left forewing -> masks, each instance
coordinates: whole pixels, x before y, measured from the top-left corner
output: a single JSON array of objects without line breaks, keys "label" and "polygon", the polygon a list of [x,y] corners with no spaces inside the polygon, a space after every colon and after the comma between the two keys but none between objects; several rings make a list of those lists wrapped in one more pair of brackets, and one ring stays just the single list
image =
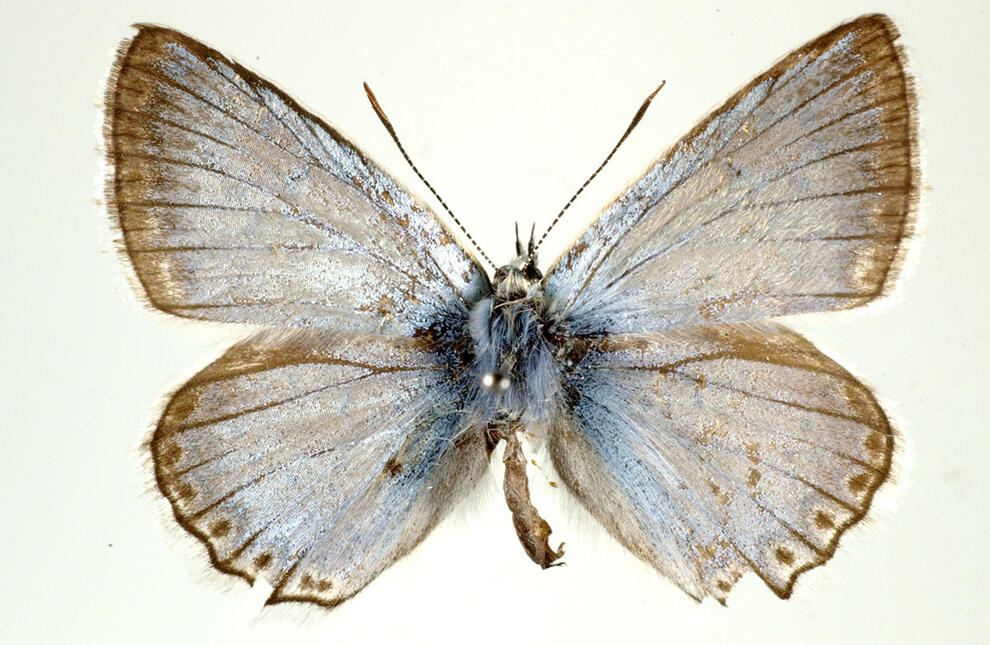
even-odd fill
[{"label": "left forewing", "polygon": [[137,34],[121,46],[106,93],[105,140],[108,169],[106,203],[120,232],[122,247],[151,305],[172,315],[217,321],[408,335],[443,324],[445,316],[464,317],[475,292],[487,289],[485,273],[449,233],[439,219],[337,131],[306,110],[278,88],[218,52],[176,31],[140,25]]},{"label": "left forewing", "polygon": [[788,597],[799,574],[830,559],[843,532],[865,516],[877,488],[888,479],[895,436],[887,418],[867,388],[801,336],[780,326],[763,325],[713,326],[645,336],[629,336],[591,341],[563,387],[573,406],[550,435],[550,452],[564,482],[623,544],[697,599],[710,595],[722,601],[740,576],[754,570],[780,597]]}]

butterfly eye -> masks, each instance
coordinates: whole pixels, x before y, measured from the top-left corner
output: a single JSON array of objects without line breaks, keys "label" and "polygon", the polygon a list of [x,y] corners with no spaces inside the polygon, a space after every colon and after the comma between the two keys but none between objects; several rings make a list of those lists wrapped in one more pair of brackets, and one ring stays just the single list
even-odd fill
[{"label": "butterfly eye", "polygon": [[523,268],[522,272],[526,279],[531,282],[536,282],[542,280],[543,276],[542,274],[536,266],[535,261],[535,257],[532,257]]},{"label": "butterfly eye", "polygon": [[491,392],[500,393],[507,391],[510,384],[510,378],[508,374],[502,370],[495,370],[495,371],[484,374],[482,378],[482,385]]}]

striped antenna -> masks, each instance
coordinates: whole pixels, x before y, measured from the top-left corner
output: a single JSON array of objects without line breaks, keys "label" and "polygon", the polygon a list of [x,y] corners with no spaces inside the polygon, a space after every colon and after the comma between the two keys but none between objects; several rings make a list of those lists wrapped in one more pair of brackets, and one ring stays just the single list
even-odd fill
[{"label": "striped antenna", "polygon": [[437,192],[421,173],[415,165],[401,143],[394,128],[378,102],[366,81],[363,85],[369,100],[378,117],[397,146],[406,161],[418,177],[438,201],[460,230],[477,250],[481,257],[494,268],[498,268],[477,243]]},{"label": "striped antenna", "polygon": [[533,253],[538,249],[554,226],[555,226],[577,197],[607,164],[622,144],[631,133],[642,118],[654,98],[665,85],[665,81],[662,81],[659,85],[645,100],[639,108],[624,133],[600,165],[571,197],[554,219],[549,227],[542,235],[533,249]]}]

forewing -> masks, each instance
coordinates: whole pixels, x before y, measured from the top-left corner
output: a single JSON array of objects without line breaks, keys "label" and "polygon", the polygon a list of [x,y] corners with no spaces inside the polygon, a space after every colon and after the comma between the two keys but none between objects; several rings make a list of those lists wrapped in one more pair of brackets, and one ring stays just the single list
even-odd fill
[{"label": "forewing", "polygon": [[188,37],[168,29],[140,25],[137,35],[121,47],[106,95],[105,140],[109,170],[106,193],[109,209],[118,219],[125,250],[152,305],[171,314],[213,320],[410,335],[465,312],[474,291],[487,289],[487,278],[474,260],[457,244],[437,218],[335,130],[304,109],[278,89],[221,54]]},{"label": "forewing", "polygon": [[262,336],[236,346],[185,384],[169,402],[151,441],[157,481],[181,525],[205,543],[215,567],[253,582],[259,575],[276,587],[268,602],[299,600],[332,606],[355,594],[388,565],[416,545],[487,466],[489,456],[480,432],[464,432],[460,403],[464,395],[461,376],[444,362],[444,354],[432,341],[324,332],[297,332],[289,336]]},{"label": "forewing", "polygon": [[698,600],[709,595],[723,601],[738,577],[753,570],[781,597],[788,597],[799,574],[831,558],[843,532],[865,516],[876,489],[889,477],[894,435],[887,418],[867,388],[801,336],[779,325],[716,325],[643,336],[627,336],[589,341],[562,386],[571,406],[550,435],[550,452],[563,481],[622,543]]},{"label": "forewing", "polygon": [[909,231],[918,182],[914,98],[896,42],[897,32],[887,17],[873,15],[848,23],[795,51],[731,98],[670,150],[606,210],[548,272],[545,286],[551,314],[568,333],[581,335],[654,331],[720,322],[744,321],[800,312],[849,308],[876,298],[889,278]]}]

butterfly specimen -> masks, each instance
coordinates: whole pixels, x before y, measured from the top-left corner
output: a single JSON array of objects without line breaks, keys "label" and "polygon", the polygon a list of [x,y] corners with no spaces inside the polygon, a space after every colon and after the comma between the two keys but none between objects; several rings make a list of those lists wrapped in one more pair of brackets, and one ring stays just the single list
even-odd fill
[{"label": "butterfly specimen", "polygon": [[522,432],[544,441],[561,480],[615,538],[693,597],[724,599],[741,575],[752,570],[780,597],[789,597],[799,575],[831,558],[844,531],[864,517],[890,470],[895,434],[871,391],[800,335],[768,319],[788,314],[853,308],[876,299],[893,282],[910,234],[918,183],[915,101],[891,20],[872,14],[841,26],[798,49],[751,82],[665,153],[541,275],[534,238],[491,276],[435,215],[338,132],[269,83],[213,49],[170,29],[143,25],[119,50],[105,98],[106,200],[140,290],[152,306],[175,316],[261,326],[173,393],[150,439],[156,480],[181,525],[205,544],[215,568],[253,581],[261,576],[275,588],[268,602],[307,601],[331,607],[350,597],[415,545],[487,471],[494,448],[504,443],[504,491],[516,533],[528,557],[544,568],[559,562],[563,550],[550,545],[550,528],[530,502]]}]

